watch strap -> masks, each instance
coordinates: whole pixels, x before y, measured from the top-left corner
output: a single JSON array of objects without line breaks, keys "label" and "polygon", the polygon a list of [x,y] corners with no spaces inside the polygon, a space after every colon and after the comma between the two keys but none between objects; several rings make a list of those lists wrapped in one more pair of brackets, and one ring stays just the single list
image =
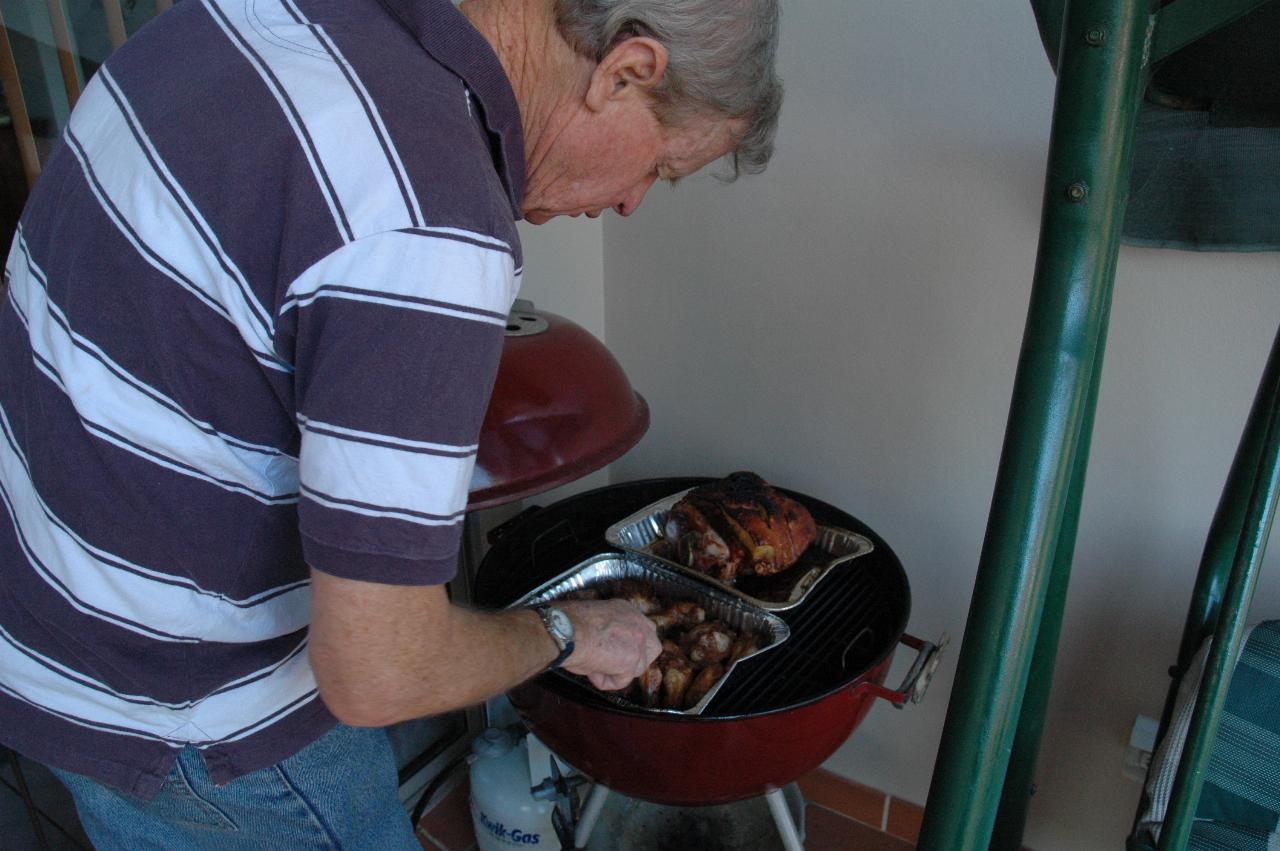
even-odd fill
[{"label": "watch strap", "polygon": [[548,666],[548,670],[553,670],[558,668],[573,654],[575,647],[575,642],[569,639],[555,660]]}]

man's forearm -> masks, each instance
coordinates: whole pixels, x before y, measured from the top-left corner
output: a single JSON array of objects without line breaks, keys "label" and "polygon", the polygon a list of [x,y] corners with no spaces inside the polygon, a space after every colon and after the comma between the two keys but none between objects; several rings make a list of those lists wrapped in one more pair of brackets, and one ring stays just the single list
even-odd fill
[{"label": "man's forearm", "polygon": [[313,570],[311,658],[323,700],[340,720],[358,726],[377,726],[470,706],[516,685],[545,668],[557,656],[557,648],[536,613],[529,611],[479,612],[451,605],[441,587],[392,586],[346,580]]},{"label": "man's forearm", "polygon": [[[529,609],[501,612],[486,612],[451,606],[454,633],[448,643],[448,659],[443,651],[433,659],[435,670],[429,675],[420,675],[423,686],[448,681],[449,709],[472,705],[509,689],[546,669],[560,652],[538,615]],[[420,705],[409,707],[408,718],[431,713]],[[440,702],[428,696],[423,703],[427,705]],[[409,661],[409,665],[416,670],[419,663]]]}]

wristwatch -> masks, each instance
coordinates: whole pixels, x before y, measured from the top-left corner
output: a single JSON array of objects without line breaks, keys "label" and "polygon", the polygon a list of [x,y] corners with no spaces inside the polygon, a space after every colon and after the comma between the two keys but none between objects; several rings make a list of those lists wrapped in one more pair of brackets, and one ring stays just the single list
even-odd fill
[{"label": "wristwatch", "polygon": [[568,615],[558,608],[546,604],[542,604],[531,607],[540,616],[549,634],[556,643],[560,650],[559,654],[549,667],[551,669],[557,668],[573,653],[575,646],[574,638],[575,636],[573,624]]}]

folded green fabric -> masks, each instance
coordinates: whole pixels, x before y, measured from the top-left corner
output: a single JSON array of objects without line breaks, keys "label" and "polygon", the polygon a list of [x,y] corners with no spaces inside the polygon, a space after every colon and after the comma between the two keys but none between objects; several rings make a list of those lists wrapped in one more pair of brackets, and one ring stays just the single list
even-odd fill
[{"label": "folded green fabric", "polygon": [[1224,126],[1216,122],[1214,112],[1173,109],[1149,102],[1142,104],[1137,131],[1137,146],[1131,175],[1130,196],[1123,226],[1123,240],[1129,244],[1190,250],[1243,252],[1280,250],[1280,127]]},{"label": "folded green fabric", "polygon": [[1211,822],[1198,822],[1194,825],[1187,847],[1187,851],[1274,851],[1280,847],[1280,842],[1275,835]]},{"label": "folded green fabric", "polygon": [[[1280,23],[1280,2],[1269,2],[1179,50],[1156,65],[1137,120],[1129,203],[1123,226],[1124,241],[1141,245],[1212,251],[1280,251],[1280,52],[1276,46]],[[1057,63],[1067,0],[1030,0],[1050,63]]]},{"label": "folded green fabric", "polygon": [[1250,633],[1233,674],[1217,732],[1196,815],[1197,819],[1208,819],[1266,832],[1275,832],[1280,821],[1280,620],[1260,623]]},{"label": "folded green fabric", "polygon": [[[1234,670],[1209,760],[1188,848],[1216,851],[1280,851],[1280,621],[1264,621],[1249,632]],[[1179,687],[1168,731],[1156,751],[1146,787],[1148,808],[1140,821],[1143,827],[1157,834],[1164,819],[1209,648],[1208,640],[1199,649]]]}]

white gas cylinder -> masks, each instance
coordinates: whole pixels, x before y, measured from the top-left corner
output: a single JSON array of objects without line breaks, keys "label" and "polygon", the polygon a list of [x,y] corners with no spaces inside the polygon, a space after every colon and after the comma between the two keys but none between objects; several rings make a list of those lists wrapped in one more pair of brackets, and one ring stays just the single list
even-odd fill
[{"label": "white gas cylinder", "polygon": [[530,793],[531,783],[525,740],[507,729],[491,728],[482,732],[472,743],[472,760],[470,768],[470,804],[475,834],[480,851],[509,851],[513,849],[559,849],[559,843],[552,824],[553,802],[534,800]]}]

